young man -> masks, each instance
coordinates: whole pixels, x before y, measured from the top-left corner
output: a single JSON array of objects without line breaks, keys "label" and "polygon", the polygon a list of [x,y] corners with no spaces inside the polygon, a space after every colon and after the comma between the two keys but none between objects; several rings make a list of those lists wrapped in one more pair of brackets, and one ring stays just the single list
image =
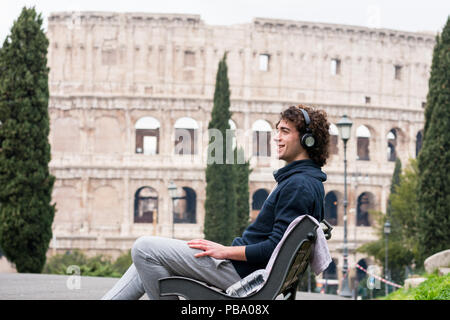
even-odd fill
[{"label": "young man", "polygon": [[277,133],[274,139],[277,145],[279,159],[285,160],[287,165],[273,173],[277,185],[266,200],[256,220],[246,229],[241,237],[235,238],[230,247],[202,239],[197,239],[186,242],[181,240],[153,237],[142,237],[137,239],[132,249],[133,264],[112,289],[102,299],[137,299],[146,293],[150,299],[160,299],[159,294],[158,279],[175,275],[188,277],[203,281],[219,288],[225,289],[257,269],[265,268],[273,251],[290,223],[298,216],[306,214],[311,215],[320,222],[323,218],[323,208],[324,190],[323,183],[326,179],[326,174],[319,169],[325,164],[328,157],[329,129],[326,113],[303,105],[290,107],[281,113],[280,120],[277,124]]}]

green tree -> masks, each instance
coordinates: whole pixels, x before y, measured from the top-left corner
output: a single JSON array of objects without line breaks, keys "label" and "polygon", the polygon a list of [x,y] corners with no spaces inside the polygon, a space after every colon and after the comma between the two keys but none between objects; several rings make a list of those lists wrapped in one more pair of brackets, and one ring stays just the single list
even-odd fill
[{"label": "green tree", "polygon": [[[240,236],[248,225],[249,223],[249,214],[250,210],[249,201],[249,178],[251,171],[249,162],[248,160],[243,163],[241,161],[237,161],[234,167],[235,171],[235,179],[236,201],[236,211],[237,215],[236,220],[236,225],[235,236]],[[237,149],[236,147],[235,152],[235,156],[237,160],[241,160],[244,159],[244,150],[241,148]]]},{"label": "green tree", "polygon": [[425,123],[423,145],[418,157],[419,179],[418,189],[419,203],[418,229],[419,241],[419,249],[422,260],[435,253],[449,248],[450,239],[450,146],[450,98],[450,15],[441,34],[437,36],[433,54],[425,114]]},{"label": "green tree", "polygon": [[42,28],[43,16],[37,14],[34,8],[23,8],[22,12],[11,28],[11,32],[4,42],[0,54],[0,126],[0,138],[2,142],[0,152],[0,244],[6,257],[14,263],[19,272],[40,273],[45,263],[46,255],[52,234],[51,226],[53,221],[55,208],[50,204],[54,178],[49,172],[48,164],[50,160],[48,101],[49,96],[48,85],[47,50],[49,42]]},{"label": "green tree", "polygon": [[[208,127],[210,134],[208,149],[208,162],[206,170],[206,190],[204,231],[206,239],[229,246],[235,235],[236,213],[235,181],[234,176],[233,161],[227,161],[226,155],[229,154],[226,142],[226,130],[230,129],[229,122],[231,117],[230,106],[230,95],[229,82],[227,72],[226,53],[223,58],[219,63],[216,79],[214,98],[214,104],[210,121]],[[231,150],[231,160],[233,157],[233,150]],[[228,148],[231,148],[230,143],[228,143]]]},{"label": "green tree", "polygon": [[410,159],[409,165],[404,170],[400,177],[400,181],[395,193],[391,194],[389,198],[392,207],[391,222],[393,233],[402,243],[404,248],[412,253],[415,263],[419,262],[418,243],[418,213],[419,209],[418,194],[418,170],[417,161],[414,159]]},{"label": "green tree", "polygon": [[418,206],[417,193],[417,166],[415,160],[410,160],[410,164],[405,168],[404,172],[400,175],[400,164],[397,164],[393,174],[391,188],[392,192],[389,197],[390,209],[389,217],[381,212],[370,212],[375,216],[376,224],[376,229],[379,239],[361,246],[358,251],[367,253],[375,258],[379,264],[383,266],[383,270],[385,270],[385,244],[384,223],[389,220],[391,227],[391,232],[388,237],[388,251],[389,255],[388,268],[391,274],[391,279],[395,282],[400,284],[404,281],[405,277],[406,268],[409,268],[418,257],[417,252],[417,210]]},{"label": "green tree", "polygon": [[[388,250],[389,256],[388,267],[391,280],[395,283],[402,284],[405,278],[405,267],[409,267],[413,262],[414,254],[405,247],[403,242],[397,238],[400,238],[393,229],[388,239]],[[387,216],[381,212],[370,212],[377,217],[376,218],[378,227],[376,229],[379,239],[365,244],[357,249],[358,252],[362,252],[374,257],[378,264],[382,266],[383,273],[385,269],[385,236],[383,232],[383,226]]]},{"label": "green tree", "polygon": [[[401,159],[397,158],[395,164],[394,172],[391,180],[390,195],[391,195],[395,194],[396,190],[395,190],[398,185],[399,185],[400,181],[400,177],[402,169]],[[387,211],[386,212],[388,217],[392,216],[391,215],[391,200],[389,196],[387,207]]]}]

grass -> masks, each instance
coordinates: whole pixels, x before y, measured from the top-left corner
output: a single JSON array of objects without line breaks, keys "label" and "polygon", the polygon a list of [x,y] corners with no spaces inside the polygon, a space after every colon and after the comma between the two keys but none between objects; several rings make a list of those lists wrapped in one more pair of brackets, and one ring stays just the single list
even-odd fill
[{"label": "grass", "polygon": [[435,274],[427,274],[423,276],[428,279],[422,283],[417,287],[406,290],[402,288],[381,299],[388,300],[450,300],[450,274],[442,276]]}]

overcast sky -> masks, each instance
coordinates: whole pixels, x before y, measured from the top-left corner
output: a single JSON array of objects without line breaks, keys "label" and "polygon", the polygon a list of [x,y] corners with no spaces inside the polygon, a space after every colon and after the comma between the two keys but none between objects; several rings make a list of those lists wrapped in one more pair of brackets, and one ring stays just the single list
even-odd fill
[{"label": "overcast sky", "polygon": [[205,23],[215,25],[226,25],[238,23],[250,23],[254,17],[258,17],[343,24],[411,31],[441,31],[450,13],[450,0],[124,0],[120,1],[112,0],[75,0],[71,1],[55,0],[41,0],[37,1],[17,0],[0,0],[0,39],[2,43],[14,21],[18,16],[23,6],[35,6],[37,10],[42,13],[46,20],[51,12],[66,11],[107,11],[130,12],[173,13],[186,13],[199,14]]}]

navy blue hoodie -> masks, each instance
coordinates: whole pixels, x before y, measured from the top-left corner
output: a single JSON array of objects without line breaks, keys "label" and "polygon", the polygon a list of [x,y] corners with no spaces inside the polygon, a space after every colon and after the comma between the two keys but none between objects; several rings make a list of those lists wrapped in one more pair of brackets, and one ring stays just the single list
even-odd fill
[{"label": "navy blue hoodie", "polygon": [[295,161],[274,172],[274,178],[278,184],[265,201],[256,219],[243,233],[242,237],[235,238],[232,243],[232,246],[246,246],[245,251],[247,261],[243,261],[231,260],[237,272],[242,278],[256,270],[265,268],[273,251],[283,235],[289,224],[298,216],[307,214],[312,216],[320,222],[324,217],[323,209],[324,193],[323,181],[326,181],[326,175],[316,163],[309,159]]}]

